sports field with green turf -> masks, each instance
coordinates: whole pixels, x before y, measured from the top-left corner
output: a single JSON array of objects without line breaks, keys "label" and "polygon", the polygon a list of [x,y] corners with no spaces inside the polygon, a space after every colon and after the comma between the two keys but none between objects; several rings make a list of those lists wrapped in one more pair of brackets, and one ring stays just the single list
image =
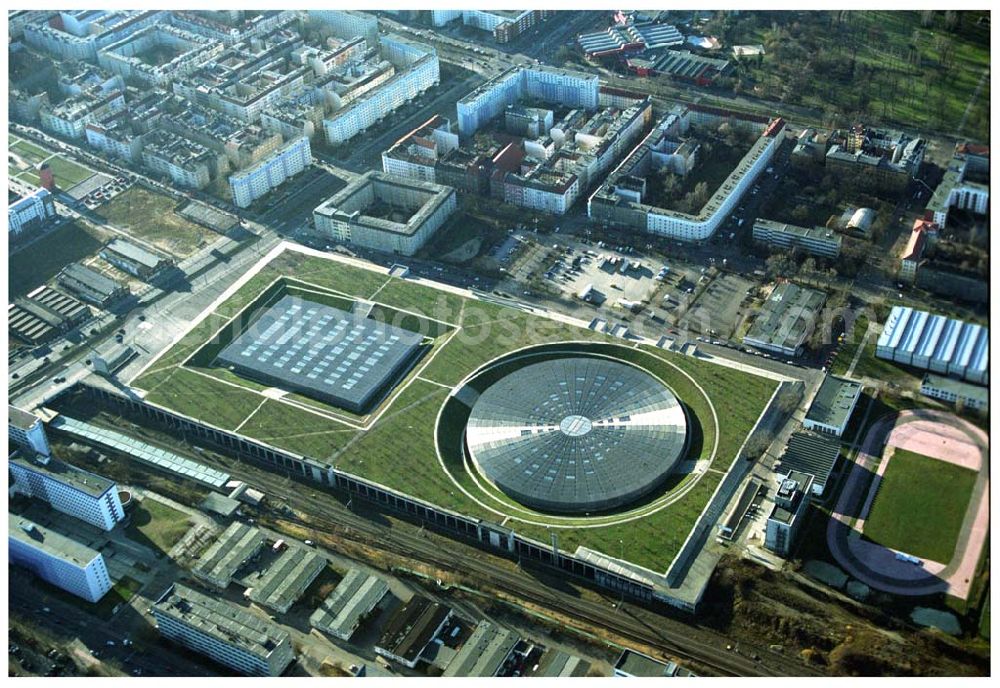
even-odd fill
[{"label": "sports field with green turf", "polygon": [[[471,298],[327,258],[286,249],[192,326],[191,330],[131,382],[151,402],[327,464],[463,514],[505,524],[523,534],[548,543],[547,527],[558,528],[561,548],[572,552],[579,544],[617,557],[622,549],[627,559],[657,571],[665,571],[775,390],[775,381],[649,347],[640,347],[573,324],[561,322],[497,302],[491,297]],[[455,415],[445,405],[453,388],[480,367],[501,356],[531,345],[565,346],[568,341],[601,348],[600,355],[612,355],[645,368],[671,387],[686,406],[692,430],[687,461],[693,470],[677,476],[645,500],[616,513],[570,518],[530,512],[489,486],[478,486],[460,456],[437,450],[442,431],[454,431]],[[361,298],[423,336],[427,351],[386,397],[366,414],[353,414],[299,394],[278,394],[215,363],[216,354],[251,321],[251,314],[288,292],[343,308]]]},{"label": "sports field with green turf", "polygon": [[951,561],[976,479],[975,471],[905,450],[896,449],[886,469],[863,530],[864,536],[873,542],[926,559],[945,564]]}]

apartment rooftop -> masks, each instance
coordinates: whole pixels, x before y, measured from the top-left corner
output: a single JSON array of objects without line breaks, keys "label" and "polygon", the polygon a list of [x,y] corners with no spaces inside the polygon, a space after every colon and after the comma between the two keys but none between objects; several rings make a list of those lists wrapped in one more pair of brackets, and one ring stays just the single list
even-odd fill
[{"label": "apartment rooftop", "polygon": [[158,130],[151,133],[145,142],[144,153],[167,161],[173,165],[182,168],[186,168],[199,163],[206,163],[212,156],[211,152],[201,144],[163,130]]},{"label": "apartment rooftop", "polygon": [[232,603],[211,597],[181,584],[175,584],[173,591],[153,606],[154,612],[175,619],[200,631],[228,645],[235,646],[263,658],[268,657],[274,649],[283,643],[291,642],[289,634],[275,624]]},{"label": "apartment rooftop", "polygon": [[37,423],[41,422],[39,418],[32,413],[21,409],[15,406],[8,404],[8,412],[9,424],[25,431],[29,430]]},{"label": "apartment rooftop", "polygon": [[9,537],[29,545],[34,548],[83,568],[100,555],[100,553],[66,536],[47,528],[41,526],[23,516],[9,514],[8,523]]},{"label": "apartment rooftop", "polygon": [[30,458],[19,453],[9,458],[10,463],[49,479],[54,480],[93,497],[99,497],[115,487],[115,481],[89,472],[66,463],[57,459],[45,459],[41,457]]}]

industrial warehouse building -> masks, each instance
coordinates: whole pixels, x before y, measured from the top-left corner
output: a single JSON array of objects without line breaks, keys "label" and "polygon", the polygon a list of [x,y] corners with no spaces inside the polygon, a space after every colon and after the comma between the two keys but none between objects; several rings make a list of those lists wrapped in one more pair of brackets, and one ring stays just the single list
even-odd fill
[{"label": "industrial warehouse building", "polygon": [[518,635],[510,630],[499,627],[487,621],[482,621],[449,664],[443,675],[445,677],[492,677],[498,675],[512,654],[520,639]]},{"label": "industrial warehouse building", "polygon": [[96,271],[79,263],[71,263],[61,270],[57,278],[60,285],[81,299],[106,309],[111,304],[129,293],[127,287]]},{"label": "industrial warehouse building", "polygon": [[632,650],[624,650],[614,665],[614,676],[621,677],[655,678],[664,677],[690,677],[694,675],[674,662],[664,662]]},{"label": "industrial warehouse building", "polygon": [[401,178],[370,170],[314,210],[315,227],[317,231],[334,240],[381,251],[409,256],[414,255],[450,217],[457,207],[455,189],[430,182]]},{"label": "industrial warehouse building", "polygon": [[351,569],[334,590],[322,603],[310,617],[310,626],[344,641],[348,642],[365,617],[371,613],[381,602],[390,590],[385,581],[356,569]]},{"label": "industrial warehouse building", "polygon": [[246,598],[269,609],[281,613],[286,613],[327,565],[327,560],[314,550],[291,543],[268,568],[250,582],[251,587],[246,592]]},{"label": "industrial warehouse building", "polygon": [[259,529],[240,522],[233,522],[219,537],[217,541],[198,559],[191,572],[201,580],[220,588],[227,588],[239,568],[251,558],[258,553],[265,543],[265,536]]},{"label": "industrial warehouse building", "polygon": [[68,295],[44,285],[21,297],[15,298],[14,302],[8,306],[8,327],[11,333],[29,344],[39,344],[49,340],[58,335],[69,331],[87,321],[91,316],[91,312],[84,304]]},{"label": "industrial warehouse building", "polygon": [[169,265],[170,261],[123,239],[113,239],[101,250],[99,255],[114,266],[134,276],[144,280],[150,279]]},{"label": "industrial warehouse building", "polygon": [[379,397],[391,388],[422,351],[422,337],[414,332],[380,322],[361,313],[350,312],[287,294],[264,312],[249,329],[231,342],[219,355],[219,360],[250,378],[287,389],[293,389],[314,398],[357,413],[366,412]]},{"label": "industrial warehouse building", "polygon": [[177,584],[151,608],[161,635],[208,657],[245,675],[254,676],[279,676],[295,658],[289,633],[268,620],[226,601],[215,599],[183,585]]},{"label": "industrial warehouse building", "polygon": [[762,306],[749,330],[742,340],[746,345],[787,356],[800,356],[804,346],[815,326],[818,315],[826,300],[824,292],[803,287],[790,282],[785,282],[776,286]]},{"label": "industrial warehouse building", "polygon": [[822,495],[840,456],[841,442],[832,436],[809,432],[795,432],[790,436],[785,450],[774,469],[780,472],[799,472],[812,476],[811,489],[813,494],[817,496]]},{"label": "industrial warehouse building", "polygon": [[425,649],[437,636],[445,626],[452,615],[452,610],[446,606],[419,595],[417,595],[397,611],[389,621],[375,647],[375,652],[380,655],[410,668],[415,668]]},{"label": "industrial warehouse building", "polygon": [[37,524],[24,517],[10,514],[8,527],[9,531],[8,550],[10,562],[25,567],[44,580],[76,596],[93,603],[98,601],[111,589],[112,585],[102,554],[76,541]]},{"label": "industrial warehouse building", "polygon": [[894,306],[886,320],[876,346],[876,357],[982,385],[989,385],[989,328],[902,306]]},{"label": "industrial warehouse building", "polygon": [[921,394],[956,405],[961,404],[966,408],[986,412],[989,406],[989,392],[988,388],[963,382],[947,377],[930,373],[926,373],[923,378],[920,390]]}]

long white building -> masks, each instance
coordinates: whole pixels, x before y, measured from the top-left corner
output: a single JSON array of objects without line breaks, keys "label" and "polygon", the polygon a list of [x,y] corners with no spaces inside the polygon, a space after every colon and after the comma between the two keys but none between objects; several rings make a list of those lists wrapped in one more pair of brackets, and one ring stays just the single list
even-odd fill
[{"label": "long white building", "polygon": [[107,531],[111,530],[126,517],[119,497],[117,484],[111,480],[57,460],[38,455],[33,458],[14,454],[9,460],[8,465],[14,492],[45,501],[54,509]]},{"label": "long white building", "polygon": [[599,78],[595,75],[542,65],[513,67],[477,88],[456,104],[459,133],[462,137],[472,136],[481,126],[504,112],[507,107],[524,98],[590,110],[596,109],[599,104]]},{"label": "long white building", "polygon": [[161,635],[190,649],[248,676],[279,676],[294,659],[294,652],[289,634],[277,625],[230,602],[214,598],[178,583],[151,608]]},{"label": "long white building", "polygon": [[10,562],[25,567],[44,580],[90,602],[97,602],[111,589],[112,585],[102,554],[65,536],[40,526],[24,517],[9,513],[9,537],[8,542]]},{"label": "long white building", "polygon": [[230,176],[229,181],[233,201],[238,207],[246,208],[255,200],[265,195],[291,177],[305,170],[311,163],[311,149],[309,139],[303,136],[291,141],[267,157],[250,167]]},{"label": "long white building", "polygon": [[884,324],[876,346],[876,356],[902,364],[983,385],[989,385],[989,328],[974,324],[901,306],[894,306]]},{"label": "long white building", "polygon": [[43,227],[46,222],[57,215],[53,196],[48,190],[41,188],[30,195],[8,206],[9,237],[16,237],[35,228]]},{"label": "long white building", "polygon": [[[764,126],[760,137],[697,214],[684,213],[643,203],[641,194],[637,194],[631,183],[635,179],[644,178],[652,172],[655,148],[662,137],[664,126],[677,115],[672,113],[642,141],[632,153],[610,174],[605,182],[593,193],[588,202],[588,214],[593,220],[683,241],[703,241],[711,237],[770,162],[785,136],[785,120],[778,118]],[[693,112],[690,121],[703,117],[705,113]],[[736,113],[732,113],[731,118],[737,118]]]},{"label": "long white building", "polygon": [[343,143],[380,121],[384,117],[425,91],[440,82],[440,63],[435,49],[428,45],[414,42],[397,35],[390,34],[381,37],[381,49],[383,56],[396,68],[396,73],[386,81],[323,120],[324,132],[329,143]]}]

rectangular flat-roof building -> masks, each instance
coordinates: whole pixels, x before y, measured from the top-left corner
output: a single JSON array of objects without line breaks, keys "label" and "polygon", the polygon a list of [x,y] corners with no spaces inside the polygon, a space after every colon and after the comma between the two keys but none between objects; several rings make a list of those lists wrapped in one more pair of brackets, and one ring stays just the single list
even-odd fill
[{"label": "rectangular flat-roof building", "polygon": [[14,492],[45,501],[54,509],[84,521],[108,532],[125,518],[116,483],[112,480],[81,469],[56,459],[38,455],[33,459],[15,453],[8,462]]},{"label": "rectangular flat-roof building", "polygon": [[354,412],[363,412],[398,380],[403,371],[414,361],[420,352],[421,337],[416,333],[383,323],[368,317],[286,294],[268,309],[242,334],[231,342],[219,355],[219,359],[242,374],[265,383],[296,391]]},{"label": "rectangular flat-roof building", "polygon": [[876,356],[888,360],[983,385],[989,385],[989,328],[975,324],[915,310],[909,307],[894,306],[886,320],[876,345]]},{"label": "rectangular flat-roof building", "polygon": [[673,662],[664,662],[632,650],[625,650],[614,665],[614,677],[647,677],[651,678],[679,676],[677,677],[694,676],[690,672]]},{"label": "rectangular flat-roof building", "polygon": [[328,564],[326,559],[315,551],[298,545],[291,545],[281,555],[253,585],[252,589],[247,596],[252,601],[280,613],[287,612]]},{"label": "rectangular flat-roof building", "polygon": [[487,621],[482,621],[449,664],[443,675],[445,677],[491,677],[498,676],[520,639],[517,634],[507,629],[501,628]]},{"label": "rectangular flat-roof building", "polygon": [[862,384],[832,375],[826,375],[811,404],[803,423],[806,429],[812,430],[841,437],[856,406],[862,390]]},{"label": "rectangular flat-roof building", "polygon": [[923,378],[920,390],[924,395],[956,405],[961,404],[967,408],[986,412],[989,406],[989,392],[988,388],[967,383],[947,377],[930,373],[926,373]]},{"label": "rectangular flat-roof building", "polygon": [[226,588],[240,567],[260,551],[265,543],[265,536],[259,529],[240,522],[234,522],[223,532],[212,546],[199,558],[192,571],[197,578],[220,588]]},{"label": "rectangular flat-roof building", "polygon": [[385,581],[356,569],[351,569],[334,590],[309,618],[311,627],[348,642],[365,617],[372,612],[390,590]]},{"label": "rectangular flat-roof building", "polygon": [[842,237],[834,232],[823,227],[808,228],[759,218],[754,221],[753,230],[753,236],[754,240],[769,246],[786,249],[797,248],[807,253],[821,257],[833,259],[838,257],[841,251]]},{"label": "rectangular flat-roof building", "polygon": [[8,550],[10,562],[25,567],[44,580],[90,602],[98,602],[112,587],[102,554],[82,544],[63,535],[42,527],[25,517],[9,514],[9,531]]},{"label": "rectangular flat-roof building", "polygon": [[573,678],[586,676],[590,667],[590,663],[580,657],[561,650],[550,649],[543,654],[536,668],[532,669],[526,676],[533,677],[556,678]]},{"label": "rectangular flat-roof building", "polygon": [[812,476],[811,489],[813,494],[817,496],[822,495],[840,455],[841,442],[831,436],[810,432],[794,432],[789,438],[788,443],[775,469],[784,472],[798,472]]},{"label": "rectangular flat-roof building", "polygon": [[815,326],[816,320],[826,298],[823,292],[803,287],[790,282],[785,282],[776,287],[762,306],[749,330],[743,339],[743,344],[788,356],[796,356],[801,355],[804,345]]},{"label": "rectangular flat-roof building", "polygon": [[375,647],[376,653],[410,668],[414,668],[427,645],[435,638],[450,618],[452,613],[452,609],[417,594],[391,618]]},{"label": "rectangular flat-roof building", "polygon": [[226,601],[215,599],[183,585],[177,584],[151,608],[161,635],[243,674],[251,676],[279,676],[295,658],[289,633],[268,620]]}]

